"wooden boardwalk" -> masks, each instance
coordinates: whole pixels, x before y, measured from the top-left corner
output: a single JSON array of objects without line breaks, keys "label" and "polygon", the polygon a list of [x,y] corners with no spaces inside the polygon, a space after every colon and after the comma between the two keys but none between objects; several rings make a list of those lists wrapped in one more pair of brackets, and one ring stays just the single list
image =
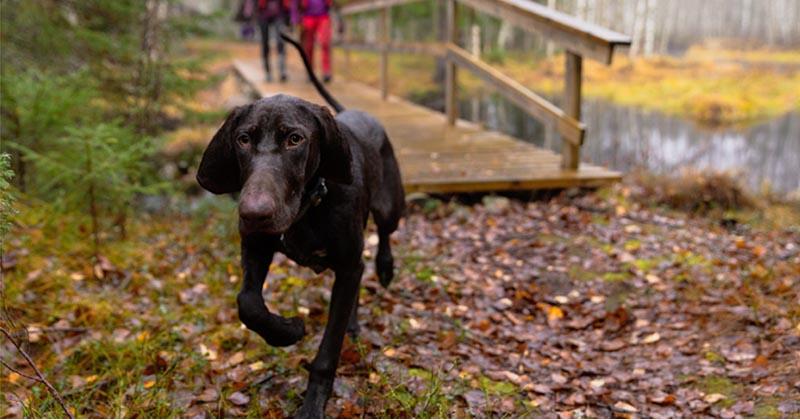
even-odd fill
[{"label": "wooden boardwalk", "polygon": [[[578,170],[561,170],[561,155],[532,145],[504,134],[485,130],[477,125],[461,120],[454,127],[447,124],[445,115],[393,96],[384,101],[378,90],[357,82],[347,81],[337,78],[328,87],[332,94],[347,108],[368,111],[384,124],[397,154],[406,192],[447,193],[577,187],[598,187],[621,180],[621,174],[601,167],[580,162]],[[290,49],[288,55],[290,80],[285,83],[266,83],[260,58],[234,60],[234,68],[239,77],[261,97],[283,93],[303,98],[312,102],[324,104],[324,100],[308,82],[297,56]]]}]

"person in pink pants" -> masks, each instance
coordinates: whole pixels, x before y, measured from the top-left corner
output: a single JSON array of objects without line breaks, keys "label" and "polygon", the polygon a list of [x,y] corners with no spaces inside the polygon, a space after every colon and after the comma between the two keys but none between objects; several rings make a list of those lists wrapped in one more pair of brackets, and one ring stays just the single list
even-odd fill
[{"label": "person in pink pants", "polygon": [[302,14],[301,23],[302,30],[301,41],[302,46],[312,65],[312,71],[314,66],[314,60],[313,55],[315,43],[319,42],[321,49],[321,54],[323,81],[326,83],[330,82],[332,77],[331,66],[331,28],[330,9],[332,5],[332,0],[301,0],[301,10]]}]

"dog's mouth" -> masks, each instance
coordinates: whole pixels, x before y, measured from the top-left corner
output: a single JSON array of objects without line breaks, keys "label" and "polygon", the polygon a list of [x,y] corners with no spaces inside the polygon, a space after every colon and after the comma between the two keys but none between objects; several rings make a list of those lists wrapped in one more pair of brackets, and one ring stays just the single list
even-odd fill
[{"label": "dog's mouth", "polygon": [[282,234],[289,230],[291,226],[291,220],[287,221],[283,218],[276,220],[270,217],[252,218],[244,218],[240,216],[239,219],[239,230],[242,235],[248,235],[256,233],[272,234]]},{"label": "dog's mouth", "polygon": [[239,229],[241,235],[248,235],[256,233],[260,233],[273,235],[286,233],[293,223],[297,211],[296,206],[287,206],[275,209],[275,211],[267,213],[242,213],[240,209],[239,220]]}]

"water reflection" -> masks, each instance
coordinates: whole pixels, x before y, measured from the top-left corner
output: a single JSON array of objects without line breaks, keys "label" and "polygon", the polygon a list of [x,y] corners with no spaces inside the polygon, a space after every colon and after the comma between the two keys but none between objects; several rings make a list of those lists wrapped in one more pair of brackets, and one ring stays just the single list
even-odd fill
[{"label": "water reflection", "polygon": [[[794,112],[747,129],[713,131],[701,128],[679,118],[629,107],[616,106],[607,102],[586,100],[583,107],[583,119],[587,126],[587,137],[582,150],[582,160],[604,165],[626,172],[640,167],[661,174],[674,172],[685,166],[700,170],[736,170],[743,176],[745,184],[757,191],[765,182],[775,191],[785,193],[800,190],[800,113]],[[560,151],[560,142],[554,133],[529,117],[513,104],[496,95],[484,95],[478,99],[467,100],[460,104],[460,115],[464,118],[482,122],[487,128],[502,131],[540,146]]]}]

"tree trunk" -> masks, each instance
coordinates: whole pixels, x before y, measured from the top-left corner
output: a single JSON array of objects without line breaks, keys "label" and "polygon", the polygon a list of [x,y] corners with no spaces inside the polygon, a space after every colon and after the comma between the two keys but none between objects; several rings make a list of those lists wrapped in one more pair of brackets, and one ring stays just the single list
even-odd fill
[{"label": "tree trunk", "polygon": [[652,55],[654,47],[655,31],[655,10],[656,8],[652,0],[646,0],[647,4],[645,10],[646,15],[644,33],[645,31],[644,48],[644,56],[649,59]]},{"label": "tree trunk", "polygon": [[[448,41],[447,26],[447,6],[445,0],[437,0],[434,16],[438,30],[437,37],[438,37],[438,41],[444,43]],[[444,82],[446,70],[445,61],[443,58],[437,57],[435,62],[436,64],[433,78],[435,83],[440,84]]]},{"label": "tree trunk", "polygon": [[632,41],[630,51],[630,58],[633,59],[638,55],[641,48],[642,38],[642,29],[643,29],[646,12],[647,0],[635,0],[635,11],[632,35]]},{"label": "tree trunk", "polygon": [[[550,61],[551,63],[554,52],[554,44],[553,42],[548,40],[546,44],[546,56],[549,63]],[[555,6],[556,0],[547,0],[547,7],[555,10]]]}]

